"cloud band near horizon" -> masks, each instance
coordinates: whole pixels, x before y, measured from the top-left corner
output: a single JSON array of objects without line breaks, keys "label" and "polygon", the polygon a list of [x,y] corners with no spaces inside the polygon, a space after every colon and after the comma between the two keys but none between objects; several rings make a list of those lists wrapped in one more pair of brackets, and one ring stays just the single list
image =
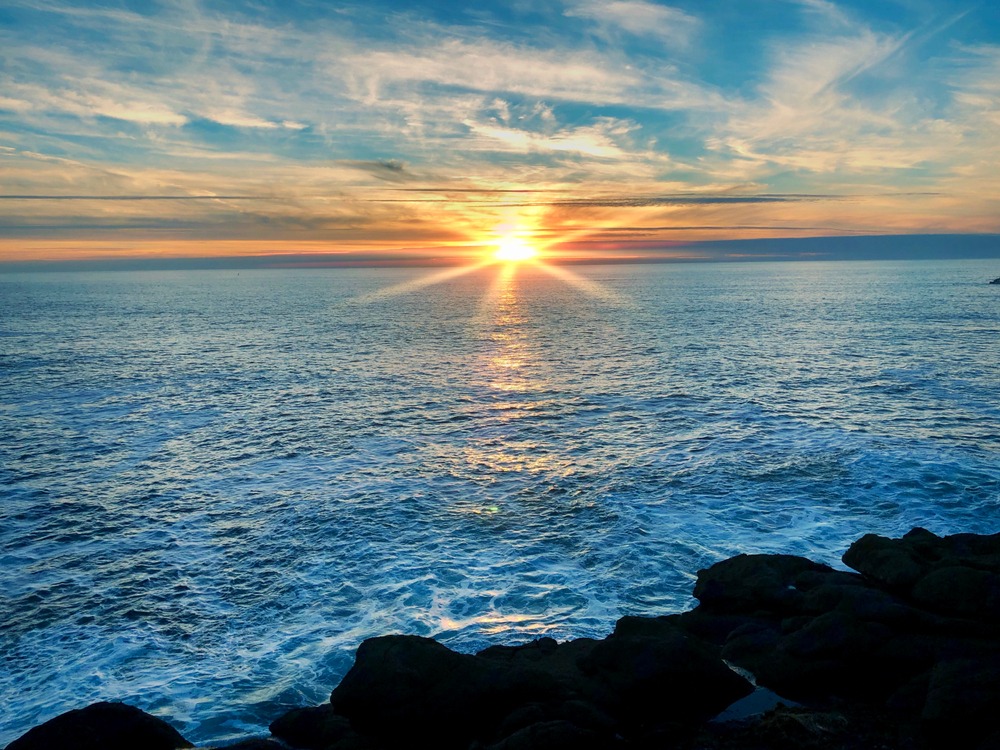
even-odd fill
[{"label": "cloud band near horizon", "polygon": [[240,252],[241,242],[359,253],[436,248],[474,254],[506,232],[539,239],[554,251],[601,236],[607,254],[629,254],[630,242],[724,240],[817,235],[1000,233],[1000,11],[989,4],[792,1],[771,4],[568,0],[537,4],[485,3],[456,9],[429,2],[311,3],[157,2],[135,9],[64,0],[11,0],[0,20],[0,259],[165,254]]}]

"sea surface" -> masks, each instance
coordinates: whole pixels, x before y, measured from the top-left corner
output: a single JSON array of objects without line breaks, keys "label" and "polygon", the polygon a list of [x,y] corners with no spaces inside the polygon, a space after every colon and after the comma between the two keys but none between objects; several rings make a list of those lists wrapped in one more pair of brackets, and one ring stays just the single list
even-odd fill
[{"label": "sea surface", "polygon": [[285,708],[322,703],[351,664],[353,650],[366,637],[396,632],[430,635],[463,652],[540,637],[605,636],[623,614],[665,614],[689,608],[695,571],[733,554],[783,551],[836,565],[849,543],[868,531],[897,536],[918,525],[940,534],[1000,531],[1000,288],[985,283],[1000,273],[1000,261],[688,264],[565,267],[555,275],[527,264],[450,275],[428,268],[3,274],[0,286],[0,746],[63,711],[100,700],[122,700],[171,719],[187,738],[202,743],[261,733]]}]

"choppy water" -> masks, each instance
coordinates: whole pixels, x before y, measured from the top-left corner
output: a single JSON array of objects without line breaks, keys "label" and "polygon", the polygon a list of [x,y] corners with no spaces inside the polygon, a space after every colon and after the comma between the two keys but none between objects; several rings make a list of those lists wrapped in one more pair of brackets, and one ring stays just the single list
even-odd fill
[{"label": "choppy water", "polygon": [[548,634],[558,638],[605,635],[622,614],[686,609],[696,570],[737,552],[782,551],[835,563],[850,541],[868,531],[897,535],[918,524],[939,533],[1000,531],[1000,289],[986,285],[998,262],[654,265],[575,268],[576,286],[524,266],[513,276],[491,268],[395,295],[372,293],[428,274],[426,270],[346,270],[0,275],[0,706],[0,745],[55,714],[101,699],[121,699],[173,719],[188,738],[202,742],[260,731],[287,706],[321,703],[349,666],[352,650],[366,636],[396,632],[427,634],[463,651]]}]

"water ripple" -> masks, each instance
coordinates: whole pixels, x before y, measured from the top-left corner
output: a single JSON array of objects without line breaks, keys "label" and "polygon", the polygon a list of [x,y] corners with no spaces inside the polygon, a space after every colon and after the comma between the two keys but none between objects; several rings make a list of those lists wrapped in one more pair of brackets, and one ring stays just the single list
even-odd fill
[{"label": "water ripple", "polygon": [[31,275],[1,277],[0,479],[4,512],[0,530],[0,744],[63,710],[101,699],[125,700],[180,722],[185,735],[202,743],[260,730],[285,707],[321,702],[349,666],[352,650],[365,636],[400,631],[433,635],[462,650],[537,636],[603,636],[622,614],[673,611],[688,606],[695,570],[738,552],[790,551],[834,564],[848,543],[867,530],[896,535],[918,524],[940,533],[998,530],[1000,519],[1000,409],[994,396],[997,298],[983,263],[916,263],[594,267],[581,272],[627,304],[610,305],[546,275],[526,271],[498,279],[490,268],[415,292],[362,304],[357,299],[420,274],[411,270],[294,272]]}]

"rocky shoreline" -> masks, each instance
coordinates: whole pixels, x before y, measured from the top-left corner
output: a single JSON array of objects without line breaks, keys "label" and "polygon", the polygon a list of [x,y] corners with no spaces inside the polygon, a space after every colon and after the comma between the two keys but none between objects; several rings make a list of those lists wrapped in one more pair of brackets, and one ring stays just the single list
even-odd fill
[{"label": "rocky shoreline", "polygon": [[[294,709],[270,724],[272,737],[251,739],[228,746],[242,750],[389,750],[424,746],[450,750],[760,749],[941,748],[1000,750],[1000,534],[938,536],[919,528],[896,540],[868,534],[853,544],[842,559],[854,572],[839,571],[804,558],[784,555],[740,555],[699,571],[694,593],[700,604],[690,612],[660,617],[623,617],[609,637],[558,642],[546,637],[521,646],[493,646],[474,655],[457,653],[430,639],[399,634],[367,639],[357,650],[354,664],[323,706]],[[101,703],[65,713],[27,732],[6,749],[153,750],[192,747],[169,723],[121,703]]]}]

